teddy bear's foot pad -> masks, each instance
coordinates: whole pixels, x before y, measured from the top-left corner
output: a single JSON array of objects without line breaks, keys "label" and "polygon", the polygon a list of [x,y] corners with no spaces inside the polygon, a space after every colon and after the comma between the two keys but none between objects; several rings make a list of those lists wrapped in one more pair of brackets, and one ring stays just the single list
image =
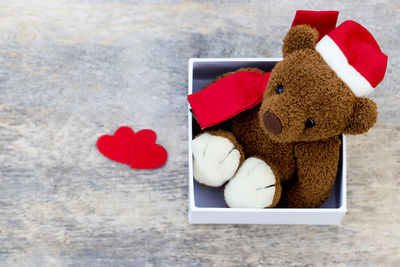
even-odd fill
[{"label": "teddy bear's foot pad", "polygon": [[192,142],[193,158],[193,174],[195,179],[202,184],[213,187],[218,187],[223,185],[227,181],[233,177],[239,165],[241,156],[239,151],[229,139],[221,136],[214,135],[207,133],[205,133],[195,138]]},{"label": "teddy bear's foot pad", "polygon": [[228,206],[232,208],[263,208],[271,206],[274,200],[276,189],[276,181],[275,176],[272,170],[264,161],[257,158],[247,158],[239,169],[234,177],[229,182],[226,186],[224,192],[225,201]]}]

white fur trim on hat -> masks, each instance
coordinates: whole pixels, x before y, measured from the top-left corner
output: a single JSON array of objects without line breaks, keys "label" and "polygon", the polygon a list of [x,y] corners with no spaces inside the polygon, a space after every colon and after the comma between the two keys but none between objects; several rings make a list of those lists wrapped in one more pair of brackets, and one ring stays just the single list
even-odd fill
[{"label": "white fur trim on hat", "polygon": [[364,78],[354,67],[350,65],[347,59],[336,43],[327,35],[318,42],[316,46],[316,50],[320,53],[324,60],[336,73],[350,88],[354,93],[358,97],[364,96],[372,92],[373,88],[366,78]]}]

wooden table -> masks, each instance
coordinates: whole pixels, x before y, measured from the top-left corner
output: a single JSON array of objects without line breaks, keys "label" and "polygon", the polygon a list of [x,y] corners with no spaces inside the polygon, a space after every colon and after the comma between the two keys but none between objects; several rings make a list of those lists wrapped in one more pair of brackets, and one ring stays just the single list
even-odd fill
[{"label": "wooden table", "polygon": [[[208,2],[180,2],[139,4],[134,1],[115,1],[108,3],[93,1],[65,2],[57,3],[50,1],[36,3],[27,0],[10,3],[0,3],[0,265],[49,266],[84,265],[88,266],[145,265],[197,266],[290,265],[347,265],[400,266],[400,160],[400,92],[399,87],[400,5],[394,1],[314,2],[307,3],[276,1],[253,3],[243,1],[215,4]],[[186,116],[187,62],[190,57],[279,57],[282,39],[292,20],[296,9],[340,9],[341,13],[339,20],[352,19],[361,23],[371,31],[389,56],[387,76],[371,96],[377,103],[380,111],[379,122],[367,135],[348,137],[348,213],[340,226],[196,225],[187,224],[187,120]],[[158,142],[166,147],[169,153],[169,161],[163,168],[150,171],[131,170],[128,166],[109,161],[98,153],[94,144],[100,135],[113,132],[120,125],[129,125],[135,130],[150,128],[158,132]]]}]

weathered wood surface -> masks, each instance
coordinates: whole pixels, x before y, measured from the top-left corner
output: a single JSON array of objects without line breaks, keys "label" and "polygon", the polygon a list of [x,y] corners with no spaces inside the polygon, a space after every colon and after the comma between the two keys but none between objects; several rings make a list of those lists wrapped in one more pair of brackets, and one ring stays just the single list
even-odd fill
[{"label": "weathered wood surface", "polygon": [[[400,93],[399,89],[400,5],[395,1],[340,1],[336,3],[321,1],[269,1],[259,2],[239,1],[222,3],[173,1],[143,4],[138,1],[80,1],[56,3],[52,1],[35,3],[27,0],[0,3],[0,265],[51,266],[80,265],[93,266],[128,265],[134,266],[149,265],[231,266],[238,265],[343,265],[400,266],[400,160]],[[189,57],[280,57],[281,41],[297,9],[340,9],[340,20],[355,19],[371,30],[389,57],[387,77],[372,95],[380,110],[379,123],[367,135],[348,138],[348,213],[340,226],[193,225],[187,224],[187,124],[186,119],[187,63]],[[110,162],[96,151],[95,142],[102,133],[112,133],[119,125],[129,125],[135,129],[152,128],[158,132],[159,140],[169,151],[169,160],[165,168],[149,171],[137,171],[121,164]]]}]

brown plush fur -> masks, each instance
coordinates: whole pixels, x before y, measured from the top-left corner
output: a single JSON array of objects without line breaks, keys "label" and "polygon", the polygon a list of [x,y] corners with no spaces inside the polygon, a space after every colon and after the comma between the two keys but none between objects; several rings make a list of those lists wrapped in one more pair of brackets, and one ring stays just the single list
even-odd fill
[{"label": "brown plush fur", "polygon": [[[276,65],[271,74],[264,96],[262,104],[238,115],[232,121],[232,133],[236,139],[229,136],[230,140],[235,139],[235,145],[241,144],[246,157],[256,156],[265,161],[272,169],[278,182],[282,183],[282,195],[279,206],[288,207],[318,207],[326,201],[334,184],[339,157],[340,142],[338,135],[342,133],[351,134],[359,134],[364,133],[375,124],[377,116],[376,106],[373,101],[367,98],[358,98],[351,90],[324,61],[318,52],[314,49],[318,34],[316,30],[306,25],[302,25],[291,28],[284,40],[283,50],[284,59]],[[264,116],[265,112],[271,112],[279,119],[283,132],[275,133],[264,124]],[[309,117],[315,122],[315,126],[311,128],[306,128],[305,123]],[[284,90],[282,94],[277,94],[275,89],[279,86],[283,86]],[[279,198],[280,192],[274,196]],[[218,77],[221,78],[232,73]],[[274,205],[279,201],[274,201]]]},{"label": "brown plush fur", "polygon": [[357,101],[354,106],[353,116],[352,117],[349,125],[345,128],[344,133],[347,134],[361,134],[366,132],[376,123],[377,119],[377,107],[375,103],[371,99],[367,98],[357,98]]},{"label": "brown plush fur", "polygon": [[[280,142],[307,141],[312,141],[330,137],[344,132],[344,130],[351,121],[353,113],[353,108],[357,100],[356,96],[348,87],[324,61],[316,50],[304,49],[291,53],[282,61],[277,64],[273,70],[264,95],[264,99],[259,112],[261,126],[273,140]],[[271,112],[279,118],[283,127],[283,132],[277,135],[268,130],[264,125],[262,117],[267,111]],[[307,129],[304,126],[307,118],[312,118],[316,123],[315,127]],[[280,85],[284,86],[284,92],[281,94],[276,94],[275,90]]]},{"label": "brown plush fur", "polygon": [[306,48],[311,49],[315,49],[315,44],[318,39],[318,31],[306,25],[299,25],[294,27],[290,30],[290,34],[286,35],[283,41],[282,53],[284,57],[288,56],[289,54]]}]

